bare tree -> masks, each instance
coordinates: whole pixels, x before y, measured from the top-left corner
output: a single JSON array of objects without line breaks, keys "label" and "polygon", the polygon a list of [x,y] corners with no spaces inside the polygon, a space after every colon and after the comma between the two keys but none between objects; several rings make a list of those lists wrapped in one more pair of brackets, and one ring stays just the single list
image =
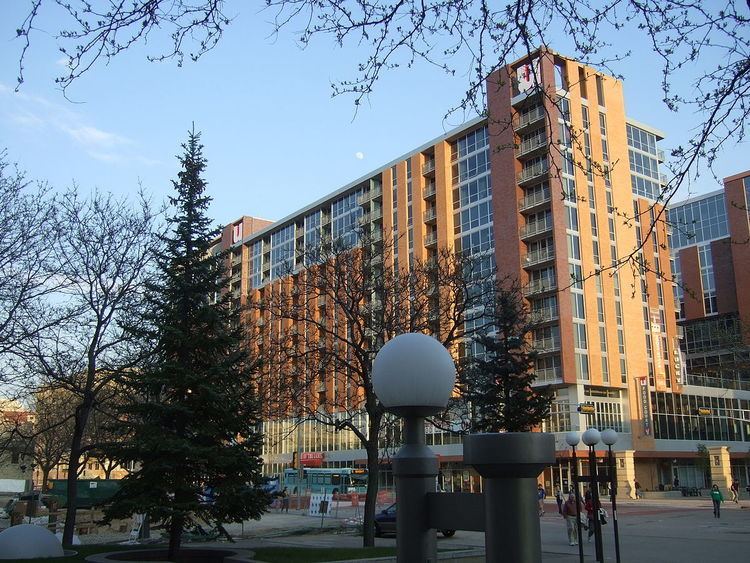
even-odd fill
[{"label": "bare tree", "polygon": [[5,151],[0,151],[0,250],[0,383],[12,383],[14,367],[8,364],[23,342],[50,324],[51,320],[40,314],[38,306],[42,298],[57,288],[55,255],[50,242],[55,238],[58,225],[54,205],[44,186],[35,186],[9,163]]},{"label": "bare tree", "polygon": [[51,471],[63,463],[70,450],[74,426],[74,410],[71,405],[71,396],[65,392],[57,392],[51,389],[45,389],[34,393],[33,406],[35,420],[33,429],[34,433],[29,439],[33,453],[34,459],[42,474],[41,490],[46,491]]},{"label": "bare tree", "polygon": [[155,248],[155,215],[147,201],[143,197],[135,208],[126,201],[96,193],[83,200],[74,189],[59,198],[58,210],[61,229],[58,237],[50,242],[59,264],[57,276],[61,281],[61,290],[50,296],[45,305],[47,316],[62,320],[37,334],[23,349],[24,359],[31,372],[37,374],[43,385],[60,390],[70,396],[73,426],[68,455],[68,502],[63,543],[70,546],[75,522],[75,500],[77,493],[77,476],[90,419],[112,382],[138,361],[131,349],[131,336],[122,328],[125,324],[138,322],[142,302],[144,281],[149,274]]},{"label": "bare tree", "polygon": [[384,343],[402,332],[421,332],[433,335],[449,349],[455,349],[464,337],[466,324],[481,317],[482,290],[492,285],[482,285],[482,276],[491,276],[493,272],[480,272],[476,261],[446,250],[424,261],[415,260],[411,265],[393,269],[392,244],[371,238],[366,232],[347,244],[329,241],[299,254],[295,263],[308,265],[305,269],[292,273],[294,258],[290,259],[289,275],[256,291],[248,314],[257,334],[253,339],[264,359],[263,402],[267,409],[264,418],[310,420],[336,431],[350,432],[367,454],[368,482],[364,516],[364,546],[373,546],[375,508],[381,447],[386,423],[385,410],[374,393],[371,379],[373,358]]}]

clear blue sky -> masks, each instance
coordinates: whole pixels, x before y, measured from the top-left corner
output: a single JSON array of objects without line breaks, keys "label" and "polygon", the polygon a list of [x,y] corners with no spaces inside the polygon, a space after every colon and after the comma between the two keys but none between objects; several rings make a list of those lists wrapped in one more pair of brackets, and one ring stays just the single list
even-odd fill
[{"label": "clear blue sky", "polygon": [[[63,69],[53,36],[60,23],[41,18],[26,64],[26,80],[19,93],[13,93],[21,44],[14,35],[27,4],[26,0],[0,3],[0,146],[34,179],[47,180],[58,190],[76,182],[85,193],[95,187],[119,194],[133,193],[140,182],[159,202],[168,194],[179,167],[176,156],[192,122],[203,134],[213,218],[224,224],[244,214],[276,220],[403,154],[473,116],[455,115],[444,121],[444,114],[461,99],[467,78],[447,75],[425,64],[384,74],[372,98],[355,113],[353,97],[332,97],[331,81],[353,78],[361,50],[338,48],[322,37],[306,50],[299,50],[291,33],[270,39],[270,16],[240,2],[228,4],[239,13],[217,48],[198,61],[179,68],[174,62],[148,63],[144,55],[157,47],[137,46],[106,65],[98,65],[68,90],[68,102],[53,82]],[[624,77],[628,116],[667,132],[665,149],[686,139],[697,122],[694,115],[669,113],[660,101],[659,71],[648,51],[636,52],[630,61],[616,68]],[[715,168],[722,177],[750,168],[748,145],[729,145]],[[691,191],[700,193],[719,187],[710,174],[703,174]],[[624,33],[614,41],[632,48],[633,40]],[[566,54],[564,40],[550,47]]]}]

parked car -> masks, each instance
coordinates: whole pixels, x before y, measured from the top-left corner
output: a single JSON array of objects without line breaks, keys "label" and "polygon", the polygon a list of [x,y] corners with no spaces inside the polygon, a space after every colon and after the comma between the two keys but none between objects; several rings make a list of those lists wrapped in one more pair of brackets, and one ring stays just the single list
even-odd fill
[{"label": "parked car", "polygon": [[[397,513],[396,502],[375,515],[374,521],[375,531],[375,537],[381,537],[387,533],[396,534],[396,517]],[[455,530],[440,530],[440,532],[445,537],[451,537],[455,534]]]}]

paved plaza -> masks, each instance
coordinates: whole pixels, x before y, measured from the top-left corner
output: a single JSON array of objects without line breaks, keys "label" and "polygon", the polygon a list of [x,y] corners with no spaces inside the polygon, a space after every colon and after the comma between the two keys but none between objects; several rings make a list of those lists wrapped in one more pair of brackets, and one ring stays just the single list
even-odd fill
[{"label": "paved plaza", "polygon": [[[721,520],[713,517],[710,499],[704,497],[678,500],[661,500],[621,501],[618,506],[622,562],[676,563],[709,562],[724,563],[750,561],[750,501],[745,500],[739,505],[723,503]],[[354,515],[352,508],[340,508],[338,517],[325,519],[321,530],[321,519],[300,514],[272,512],[264,516],[262,520],[229,527],[233,535],[242,535],[244,539],[238,541],[237,547],[286,546],[330,547],[361,546],[361,537],[354,534],[350,525]],[[558,514],[555,503],[548,503],[546,513],[542,518],[543,561],[567,563],[578,561],[577,547],[568,546],[564,521]],[[483,547],[483,533],[458,531],[452,539],[439,536],[438,547]],[[604,504],[610,515],[610,522],[603,528],[606,561],[615,561],[611,506]],[[584,543],[586,561],[594,561],[594,542]],[[376,545],[395,545],[395,538],[376,538]]]}]

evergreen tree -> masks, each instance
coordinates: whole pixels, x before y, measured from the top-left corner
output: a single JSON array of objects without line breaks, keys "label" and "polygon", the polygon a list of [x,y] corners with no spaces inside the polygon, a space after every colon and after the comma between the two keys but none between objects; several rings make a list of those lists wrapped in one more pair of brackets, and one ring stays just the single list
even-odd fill
[{"label": "evergreen tree", "polygon": [[158,259],[159,281],[147,287],[149,306],[147,328],[139,327],[136,331],[149,350],[148,360],[129,382],[139,393],[141,400],[122,409],[122,428],[133,436],[126,444],[112,444],[107,455],[124,462],[135,461],[137,469],[122,481],[122,487],[105,515],[107,520],[146,512],[154,520],[163,521],[170,534],[169,555],[171,560],[179,550],[182,531],[195,517],[210,522],[228,522],[261,517],[269,498],[261,489],[261,435],[258,430],[259,410],[252,379],[256,367],[242,347],[243,335],[237,308],[230,303],[224,266],[226,254],[212,255],[211,248],[218,231],[211,228],[206,212],[211,198],[205,195],[206,183],[201,177],[206,165],[199,134],[192,132],[183,147],[182,168],[174,185],[177,195],[170,199],[176,213],[169,220],[173,230],[165,238]]},{"label": "evergreen tree", "polygon": [[529,336],[533,325],[519,289],[515,286],[499,284],[495,292],[494,299],[488,308],[491,328],[474,335],[475,353],[460,372],[459,376],[463,391],[463,397],[471,406],[471,432],[518,432],[529,431],[544,420],[549,414],[552,395],[549,389],[538,390],[531,387],[536,377],[533,370],[536,353],[532,348]]}]

